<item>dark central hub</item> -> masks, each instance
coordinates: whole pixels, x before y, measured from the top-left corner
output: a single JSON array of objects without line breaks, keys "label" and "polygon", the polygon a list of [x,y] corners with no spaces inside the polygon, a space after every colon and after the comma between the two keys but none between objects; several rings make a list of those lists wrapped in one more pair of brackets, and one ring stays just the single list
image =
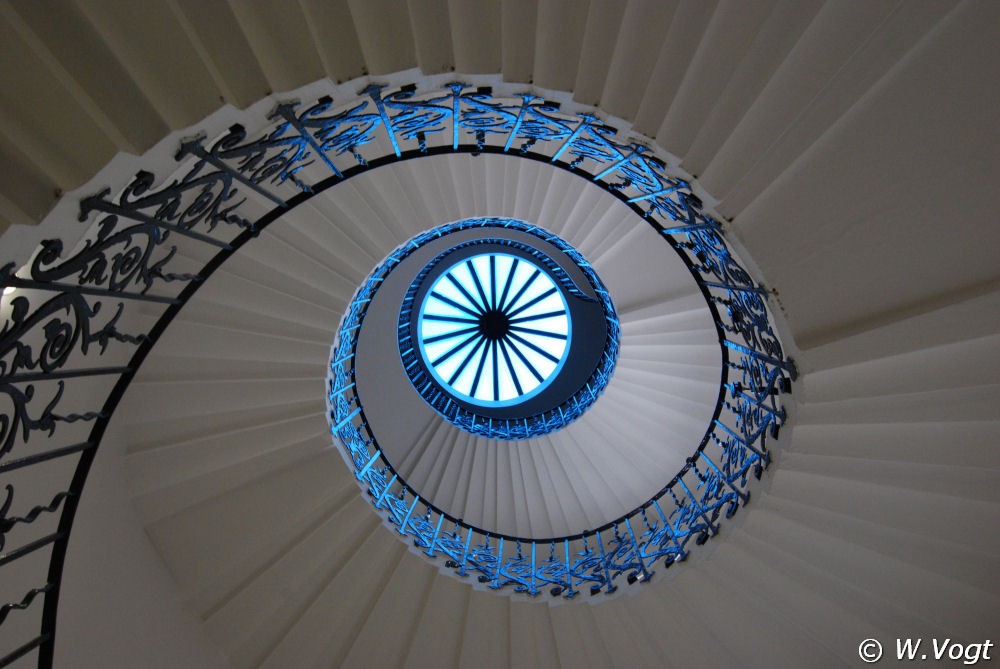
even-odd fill
[{"label": "dark central hub", "polygon": [[499,340],[506,336],[510,329],[510,323],[509,319],[503,312],[496,310],[488,310],[480,316],[478,325],[480,333],[486,338],[490,340]]}]

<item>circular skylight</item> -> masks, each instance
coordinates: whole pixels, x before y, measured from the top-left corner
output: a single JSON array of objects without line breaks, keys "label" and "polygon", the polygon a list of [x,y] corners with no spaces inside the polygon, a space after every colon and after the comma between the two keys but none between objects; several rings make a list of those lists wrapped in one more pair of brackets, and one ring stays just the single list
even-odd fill
[{"label": "circular skylight", "polygon": [[[402,369],[419,396],[441,416],[466,432],[505,441],[531,438],[563,428],[583,414],[605,390],[616,362],[621,329],[608,293],[586,259],[558,236],[517,219],[483,218],[455,222],[425,232],[401,247],[385,273],[399,265],[392,275],[412,277],[400,304],[395,332]],[[362,300],[356,308],[368,308]]]},{"label": "circular skylight", "polygon": [[427,368],[443,388],[465,401],[482,406],[507,406],[522,402],[538,394],[555,378],[566,360],[570,348],[571,322],[568,305],[561,289],[546,271],[529,260],[504,253],[488,252],[458,261],[437,277],[421,303],[418,328],[420,351]]}]

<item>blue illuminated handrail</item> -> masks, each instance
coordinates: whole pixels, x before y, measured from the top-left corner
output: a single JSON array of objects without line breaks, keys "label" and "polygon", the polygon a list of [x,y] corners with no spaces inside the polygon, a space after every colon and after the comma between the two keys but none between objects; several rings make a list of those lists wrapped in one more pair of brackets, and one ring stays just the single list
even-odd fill
[{"label": "blue illuminated handrail", "polygon": [[[37,649],[39,667],[52,666],[59,585],[73,520],[91,463],[112,415],[146,355],[185,303],[227,258],[290,208],[350,177],[386,163],[442,153],[493,153],[526,157],[577,173],[620,199],[657,230],[688,265],[712,310],[722,346],[725,375],[713,424],[686,467],[653,498],[627,516],[582,536],[542,542],[486,534],[431,511],[409,490],[399,490],[375,450],[362,454],[359,438],[356,473],[388,520],[459,574],[474,573],[489,587],[534,593],[545,587],[569,598],[581,588],[614,591],[616,578],[647,580],[657,559],[668,565],[687,556],[689,539],[700,542],[717,533],[720,514],[730,515],[749,499],[748,480],[769,464],[766,442],[787,419],[779,395],[790,390],[796,367],[784,355],[766,306],[766,293],[735,258],[717,221],[708,216],[687,182],[668,173],[663,160],[644,144],[616,140],[616,131],[592,114],[564,115],[556,104],[530,93],[498,98],[490,90],[452,82],[440,91],[418,92],[415,86],[367,85],[357,98],[337,105],[327,96],[308,106],[289,101],[276,106],[263,131],[251,133],[238,124],[211,142],[202,134],[180,144],[176,176],[164,181],[147,171],[81,201],[79,219],[90,228],[82,243],[67,249],[61,240],[47,240],[25,267],[12,262],[0,268],[5,305],[0,341],[0,474],[59,460],[71,462],[74,475],[57,491],[10,488],[0,509],[0,537],[18,543],[0,555],[0,567],[50,548],[48,572],[25,586],[22,598],[3,606],[8,619],[43,599],[40,633],[0,658],[1,667]],[[139,304],[154,315],[153,326],[127,332],[122,315]],[[343,416],[337,404],[336,429],[366,435],[367,427],[348,405]],[[179,270],[178,249],[201,248],[190,257],[208,257],[200,268]],[[28,517],[58,515],[57,528],[45,528]]]}]

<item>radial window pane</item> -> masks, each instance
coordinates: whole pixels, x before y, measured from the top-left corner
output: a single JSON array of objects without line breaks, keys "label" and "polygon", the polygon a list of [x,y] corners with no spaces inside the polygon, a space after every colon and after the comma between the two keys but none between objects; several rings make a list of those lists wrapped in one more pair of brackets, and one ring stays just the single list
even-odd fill
[{"label": "radial window pane", "polygon": [[562,290],[545,270],[529,260],[504,253],[484,253],[459,260],[434,280],[421,305],[418,327],[420,349],[428,368],[438,383],[464,401],[487,406],[509,405],[524,401],[544,389],[560,370],[569,350],[571,326],[568,306]]}]

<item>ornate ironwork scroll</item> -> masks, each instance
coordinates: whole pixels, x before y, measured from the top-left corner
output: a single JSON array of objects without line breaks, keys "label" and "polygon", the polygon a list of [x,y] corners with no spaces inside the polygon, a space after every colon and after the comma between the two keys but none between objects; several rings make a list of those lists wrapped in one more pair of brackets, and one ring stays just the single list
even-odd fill
[{"label": "ornate ironwork scroll", "polygon": [[[631,583],[649,580],[658,561],[666,567],[687,558],[691,539],[700,545],[719,532],[721,517],[729,518],[750,499],[750,475],[759,478],[770,461],[766,444],[787,419],[780,395],[789,392],[796,369],[783,353],[766,306],[767,291],[755,283],[728,246],[719,223],[706,214],[687,181],[668,175],[665,162],[642,144],[615,142],[616,132],[593,115],[565,116],[556,105],[531,95],[499,100],[483,89],[470,90],[454,84],[445,91],[418,96],[412,88],[384,96],[376,106],[381,124],[394,129],[397,122],[419,132],[397,132],[393,144],[398,155],[405,152],[405,140],[417,139],[419,153],[435,150],[427,138],[432,131],[447,136],[449,119],[453,137],[475,138],[474,152],[493,151],[527,156],[589,175],[593,181],[626,202],[679,252],[702,288],[716,322],[722,347],[725,376],[715,416],[701,444],[692,445],[693,455],[677,476],[643,506],[604,527],[583,535],[540,540],[499,536],[446,515],[409,488],[381,453],[353,387],[353,347],[366,307],[387,268],[401,260],[393,254],[357,293],[339,331],[331,369],[329,390],[333,432],[349,453],[360,482],[389,522],[432,555],[446,555],[445,566],[461,576],[477,572],[479,582],[495,589],[505,588],[534,595],[547,586],[553,595],[573,598],[584,584],[592,593],[615,590],[618,576]],[[555,546],[563,544],[565,556],[557,560]],[[549,553],[544,562],[537,559],[538,550]],[[505,542],[517,549],[504,555]],[[383,89],[365,89],[372,98]],[[415,516],[417,507],[427,510]]]},{"label": "ornate ironwork scroll", "polygon": [[[26,265],[10,263],[0,269],[2,324],[0,336],[0,472],[11,472],[65,457],[75,460],[75,475],[60,491],[16,490],[15,509],[4,508],[5,551],[0,566],[51,545],[50,567],[19,601],[2,605],[4,613],[18,611],[43,597],[42,631],[0,658],[1,667],[37,649],[39,666],[52,666],[59,579],[79,495],[104,430],[136,370],[165,327],[211,272],[278,215],[322,190],[382,163],[450,152],[506,154],[541,161],[581,174],[629,205],[683,257],[702,288],[719,330],[726,373],[717,415],[688,465],[653,498],[626,516],[585,535],[536,541],[493,535],[444,516],[407,488],[384,462],[354,397],[344,360],[333,360],[330,386],[333,432],[346,444],[359,481],[392,524],[458,575],[475,574],[486,587],[535,594],[543,590],[569,599],[582,590],[613,592],[621,575],[628,581],[648,580],[656,563],[668,566],[686,558],[691,538],[700,544],[718,531],[720,516],[730,515],[749,500],[749,480],[769,464],[767,442],[787,419],[780,395],[789,392],[796,368],[784,354],[766,306],[767,291],[755,283],[728,247],[720,224],[708,215],[686,181],[671,175],[651,147],[623,139],[595,114],[565,114],[557,104],[530,93],[501,98],[487,88],[454,83],[434,92],[372,83],[341,104],[325,96],[310,104],[283,103],[255,130],[236,125],[214,140],[199,135],[181,144],[172,176],[140,172],[130,181],[81,200],[79,219],[89,232],[73,249],[57,239],[46,241]],[[128,315],[139,302],[159,314],[147,331],[129,331]],[[17,522],[38,513],[58,515],[58,528],[25,534],[40,523]],[[364,310],[356,299],[340,327],[342,340]],[[61,505],[49,500],[64,492]]]}]

